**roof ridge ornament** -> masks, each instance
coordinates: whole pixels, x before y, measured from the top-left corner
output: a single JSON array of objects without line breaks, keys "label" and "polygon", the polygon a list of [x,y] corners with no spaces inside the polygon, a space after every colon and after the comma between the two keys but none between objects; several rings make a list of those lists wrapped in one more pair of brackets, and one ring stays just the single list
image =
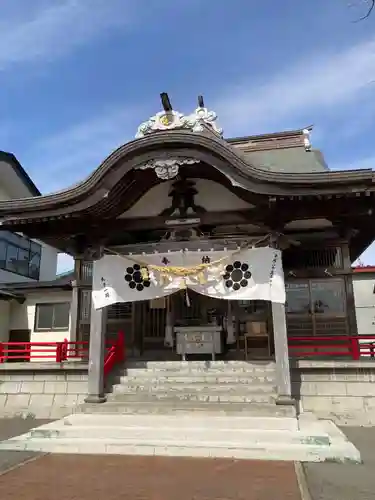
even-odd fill
[{"label": "roof ridge ornament", "polygon": [[222,138],[223,130],[216,124],[217,114],[213,111],[208,110],[204,105],[203,96],[198,96],[198,106],[192,114],[185,115],[173,109],[167,93],[160,94],[163,110],[139,125],[135,138],[142,138],[149,134],[161,131],[165,131],[178,129],[183,130],[190,130],[193,132],[201,133],[207,130],[214,133]]},{"label": "roof ridge ornament", "polygon": [[312,147],[310,137],[312,129],[312,126],[311,126],[304,128],[302,131],[303,135],[303,139],[304,145],[306,151],[311,151]]}]

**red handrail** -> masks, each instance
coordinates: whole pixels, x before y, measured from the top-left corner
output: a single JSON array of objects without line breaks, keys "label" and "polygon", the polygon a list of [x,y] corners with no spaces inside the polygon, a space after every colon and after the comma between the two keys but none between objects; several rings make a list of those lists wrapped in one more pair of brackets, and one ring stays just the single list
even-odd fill
[{"label": "red handrail", "polygon": [[[86,341],[69,341],[65,339],[61,342],[0,342],[0,364],[10,360],[21,362],[33,360],[53,360],[59,363],[80,358],[87,359],[89,355],[89,343]],[[125,359],[125,338],[123,332],[119,332],[114,342],[107,343],[106,347],[107,351],[105,359],[108,366],[106,369],[108,373],[116,363],[121,362]],[[113,358],[112,353],[114,353],[114,362],[108,361],[109,357]]]},{"label": "red handrail", "polygon": [[288,340],[290,357],[323,357],[327,356],[331,357],[349,357],[354,360],[358,360],[362,357],[366,357],[375,358],[375,335],[359,335],[355,336],[309,336],[293,337]]},{"label": "red handrail", "polygon": [[124,333],[120,331],[115,341],[111,347],[108,351],[104,361],[104,377],[111,372],[116,364],[123,362],[126,358],[125,342],[125,338]]}]

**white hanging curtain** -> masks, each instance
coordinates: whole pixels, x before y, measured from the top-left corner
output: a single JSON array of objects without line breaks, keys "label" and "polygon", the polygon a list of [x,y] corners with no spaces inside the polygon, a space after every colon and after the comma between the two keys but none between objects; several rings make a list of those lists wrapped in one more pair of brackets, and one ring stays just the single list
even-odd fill
[{"label": "white hanging curtain", "polygon": [[93,290],[92,294],[94,307],[98,309],[119,302],[130,302],[161,298],[186,287],[201,294],[216,298],[230,300],[263,300],[280,303],[285,303],[285,287],[280,250],[267,247],[233,251],[197,252],[188,251],[129,256],[107,255],[94,263],[93,276]]}]

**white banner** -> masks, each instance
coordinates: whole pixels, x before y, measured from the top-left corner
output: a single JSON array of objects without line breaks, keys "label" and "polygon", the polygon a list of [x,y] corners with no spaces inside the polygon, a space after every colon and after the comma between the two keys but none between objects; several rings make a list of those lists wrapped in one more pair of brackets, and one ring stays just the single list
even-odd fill
[{"label": "white banner", "polygon": [[263,300],[281,303],[285,303],[285,289],[281,255],[281,251],[267,247],[235,251],[193,252],[187,251],[129,256],[106,255],[94,263],[93,274],[93,303],[96,310],[118,302],[130,302],[160,298],[187,287],[201,294],[220,299],[235,300]]}]

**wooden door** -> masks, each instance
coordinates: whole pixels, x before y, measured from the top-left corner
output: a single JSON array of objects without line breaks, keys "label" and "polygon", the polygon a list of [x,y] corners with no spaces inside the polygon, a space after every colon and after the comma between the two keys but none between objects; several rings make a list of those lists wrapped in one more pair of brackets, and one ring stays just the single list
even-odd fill
[{"label": "wooden door", "polygon": [[7,362],[29,362],[31,359],[21,359],[20,356],[23,356],[27,353],[23,353],[11,352],[13,351],[20,350],[26,348],[27,346],[26,344],[30,342],[31,335],[31,331],[27,329],[21,329],[17,330],[9,330],[9,342],[11,343],[15,342],[20,343],[20,345],[14,346],[9,346],[8,358]]}]

